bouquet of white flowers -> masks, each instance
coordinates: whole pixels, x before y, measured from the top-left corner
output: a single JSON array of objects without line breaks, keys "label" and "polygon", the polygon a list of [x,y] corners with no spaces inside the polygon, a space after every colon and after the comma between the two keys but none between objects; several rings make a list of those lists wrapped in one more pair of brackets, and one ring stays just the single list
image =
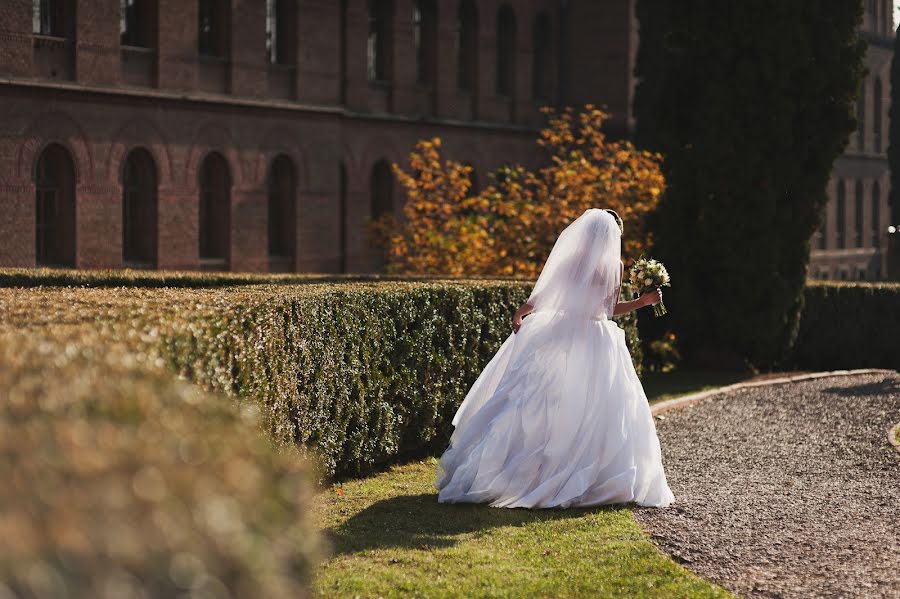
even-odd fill
[{"label": "bouquet of white flowers", "polygon": [[[640,258],[634,264],[630,272],[630,282],[632,289],[638,296],[648,291],[651,291],[662,286],[670,286],[670,280],[668,272],[662,263],[652,259]],[[654,316],[658,317],[667,313],[664,303],[661,300],[659,304],[654,305]]]}]

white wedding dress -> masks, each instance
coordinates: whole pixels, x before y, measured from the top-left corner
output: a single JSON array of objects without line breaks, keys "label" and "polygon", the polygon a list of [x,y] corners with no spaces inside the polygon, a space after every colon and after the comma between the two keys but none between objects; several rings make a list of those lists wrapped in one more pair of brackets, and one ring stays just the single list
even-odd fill
[{"label": "white wedding dress", "polygon": [[619,295],[622,274],[620,229],[611,213],[593,208],[571,223],[558,239],[527,302],[536,309],[524,319],[520,330],[507,338],[472,386],[452,421],[455,427],[449,446],[440,459],[435,483],[439,502],[483,502],[495,507],[562,508],[633,502],[643,506],[665,507],[675,501],[662,467],[660,446],[645,394],[633,366],[622,329],[610,317]]}]

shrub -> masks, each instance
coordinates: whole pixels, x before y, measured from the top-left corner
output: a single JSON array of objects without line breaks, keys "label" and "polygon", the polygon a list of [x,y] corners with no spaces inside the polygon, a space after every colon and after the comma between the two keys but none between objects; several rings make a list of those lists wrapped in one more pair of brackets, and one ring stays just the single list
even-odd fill
[{"label": "shrub", "polygon": [[5,330],[0,333],[0,536],[0,596],[36,597],[301,597],[309,595],[311,570],[318,554],[317,534],[308,509],[313,489],[305,463],[289,452],[277,452],[258,430],[253,410],[242,410],[166,373],[156,372],[130,342],[110,342],[91,324],[76,324],[79,317],[92,315],[58,306],[59,320],[72,319],[48,329]]},{"label": "shrub", "polygon": [[[224,315],[201,324],[191,323],[169,336],[162,353],[174,369],[203,384],[238,397],[256,399],[261,405],[274,437],[282,443],[294,442],[318,449],[326,472],[352,476],[365,473],[405,452],[443,449],[452,431],[450,421],[472,383],[509,333],[510,314],[526,299],[531,289],[531,283],[458,281],[441,283],[393,283],[263,288]],[[620,318],[636,367],[640,371],[640,350],[634,314]]]},{"label": "shrub", "polygon": [[816,282],[808,284],[805,290],[805,307],[801,318],[797,344],[793,357],[795,367],[818,370],[861,368],[879,368],[900,369],[900,354],[897,349],[900,332],[900,314],[897,309],[900,304],[900,283],[868,283]]},{"label": "shrub", "polygon": [[[361,474],[408,451],[443,448],[449,438],[452,416],[471,384],[508,334],[510,315],[532,290],[530,281],[449,281],[316,283],[289,285],[249,285],[211,289],[56,289],[0,290],[7,316],[5,326],[37,332],[49,328],[67,333],[78,322],[107,339],[121,337],[143,362],[179,374],[206,387],[260,407],[263,424],[277,442],[315,448],[321,457],[323,475]],[[641,356],[634,313],[617,318],[623,328],[636,367],[639,371]],[[102,274],[93,284],[102,285]]]}]

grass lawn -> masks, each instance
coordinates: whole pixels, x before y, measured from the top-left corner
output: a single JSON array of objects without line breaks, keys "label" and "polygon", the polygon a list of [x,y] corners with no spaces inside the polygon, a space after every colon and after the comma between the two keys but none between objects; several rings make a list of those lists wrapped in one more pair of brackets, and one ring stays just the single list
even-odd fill
[{"label": "grass lawn", "polygon": [[550,510],[508,509],[466,504],[438,504],[433,486],[436,460],[432,458],[398,466],[367,478],[347,481],[326,488],[316,501],[317,517],[331,544],[332,557],[322,565],[317,575],[316,594],[326,597],[702,597],[731,597],[727,592],[697,577],[660,552],[650,541],[625,508]]}]

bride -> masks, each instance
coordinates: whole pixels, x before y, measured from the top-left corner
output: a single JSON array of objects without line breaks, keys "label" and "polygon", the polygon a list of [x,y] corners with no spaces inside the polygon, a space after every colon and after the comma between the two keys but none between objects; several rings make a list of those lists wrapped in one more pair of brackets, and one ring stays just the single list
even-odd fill
[{"label": "bride", "polygon": [[589,209],[561,232],[526,303],[515,312],[511,333],[472,386],[452,421],[455,429],[437,468],[438,501],[488,503],[494,507],[561,508],[633,502],[643,506],[665,507],[675,501],[662,468],[660,447],[647,399],[633,366],[622,329],[609,318],[661,301],[659,289],[628,302],[618,302],[624,267],[621,258],[621,221],[612,210]]}]

